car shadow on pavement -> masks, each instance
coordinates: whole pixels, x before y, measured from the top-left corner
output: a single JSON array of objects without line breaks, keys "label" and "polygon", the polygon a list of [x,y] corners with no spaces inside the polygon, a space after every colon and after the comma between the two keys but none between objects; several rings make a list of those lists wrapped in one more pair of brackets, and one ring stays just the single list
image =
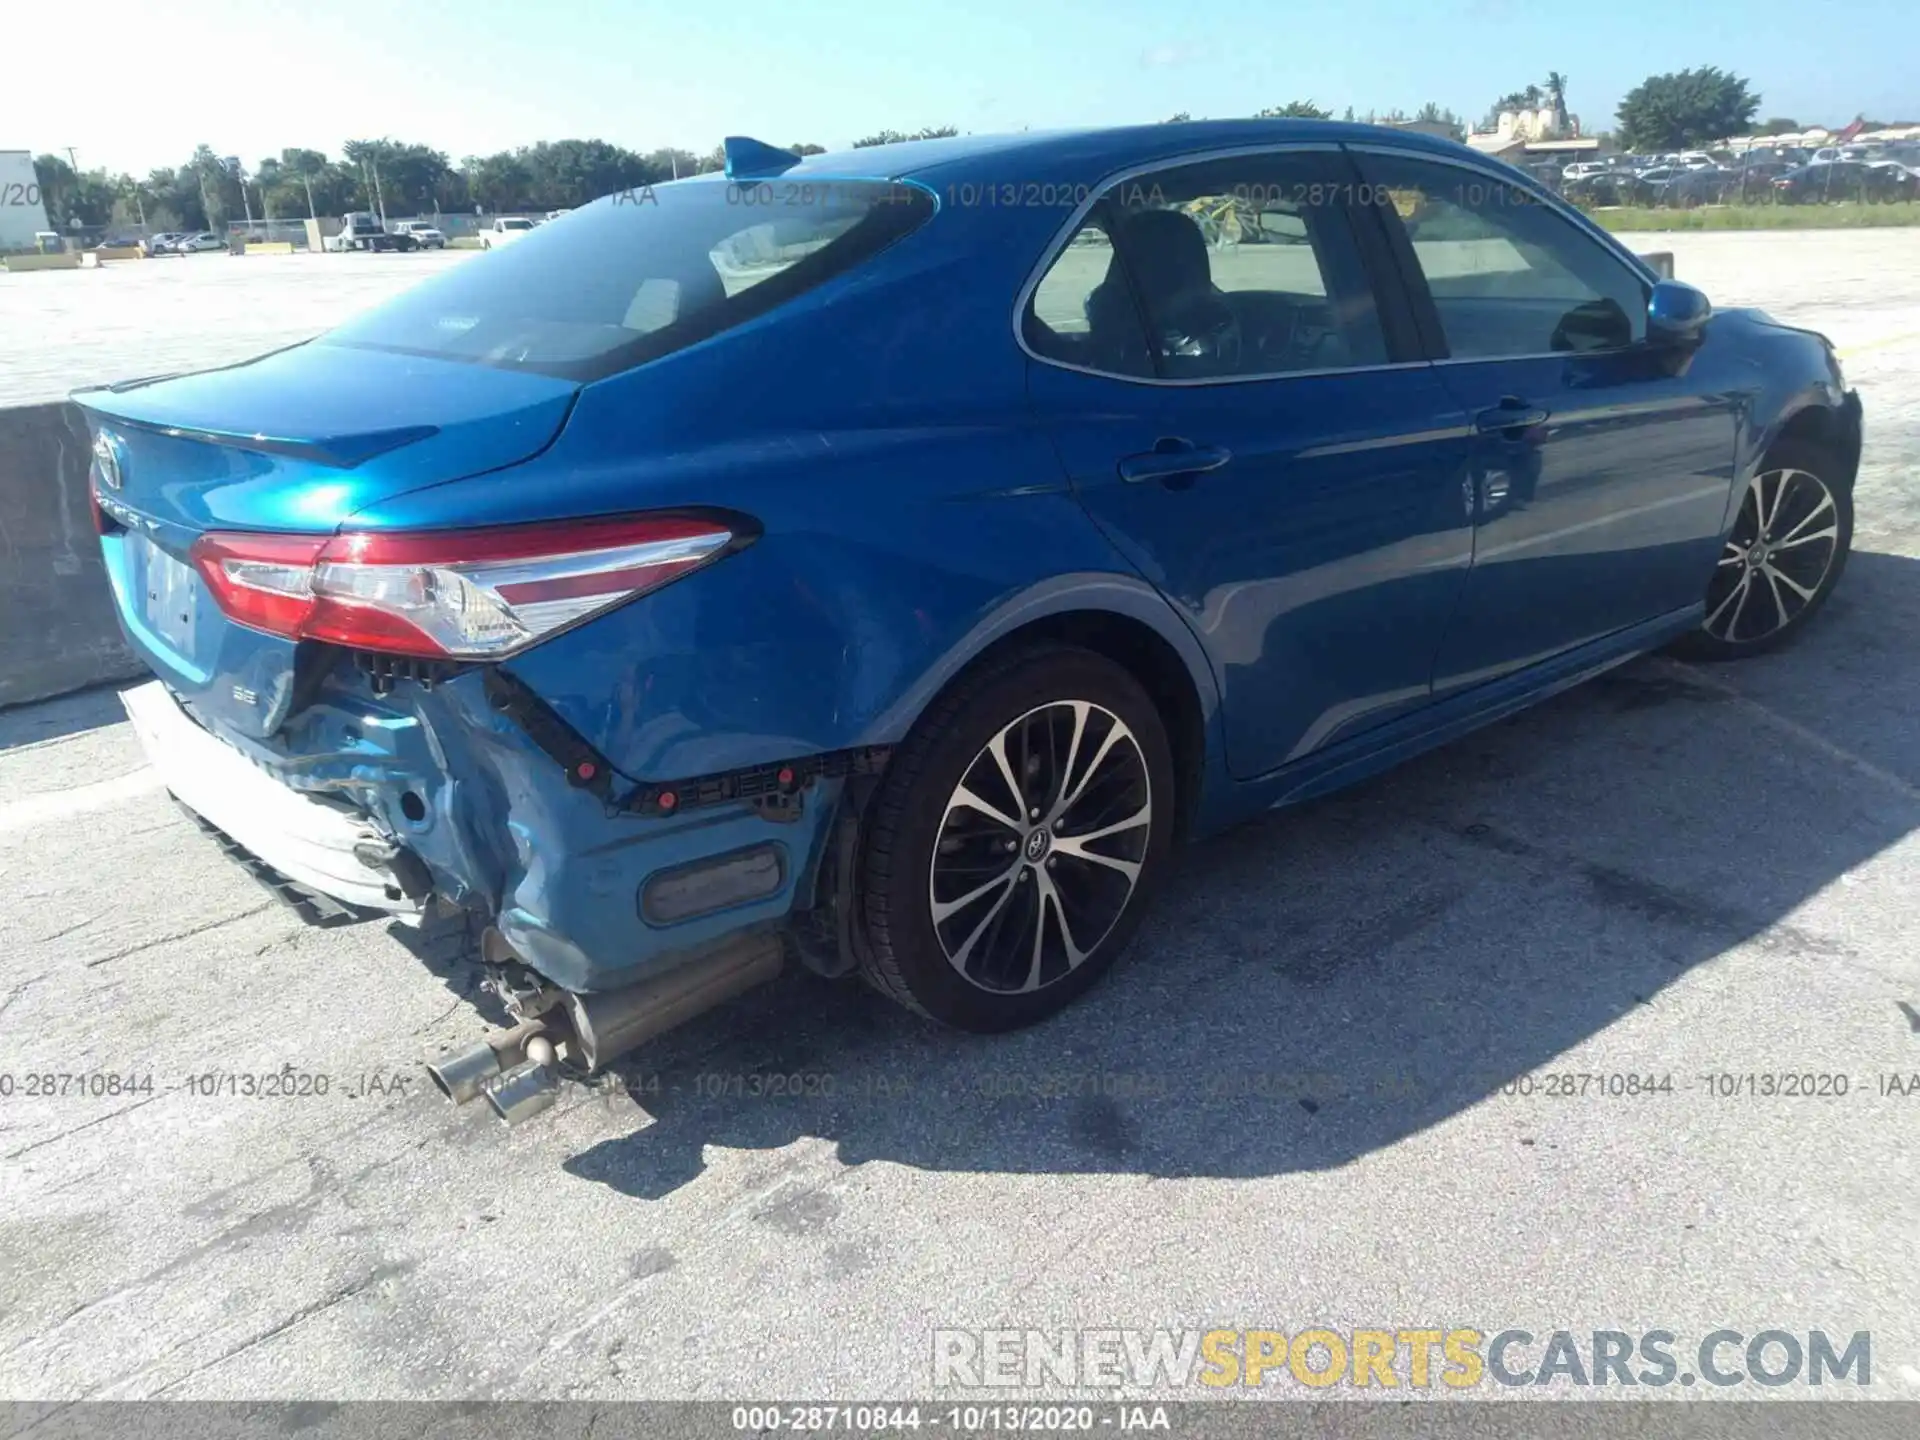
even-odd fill
[{"label": "car shadow on pavement", "polygon": [[[1909,638],[1920,625],[1920,561],[1865,552],[1800,645],[1735,666],[1697,667],[1651,656],[1345,793],[1264,818],[1188,850],[1120,967],[1081,1002],[1039,1028],[1003,1037],[960,1036],[917,1021],[857,984],[833,986],[796,973],[641,1050],[595,1088],[571,1088],[562,1106],[606,1105],[629,1130],[566,1161],[567,1171],[637,1197],[660,1198],[700,1173],[704,1146],[774,1149],[806,1136],[834,1141],[845,1164],[877,1160],[937,1170],[1249,1177],[1341,1165],[1447,1120],[1660,998],[1674,980],[1740,946],[1831,966],[1873,965],[1850,936],[1794,912],[1920,825],[1920,663]],[[1611,1036],[1583,1069],[1689,1080],[1700,1056],[1647,1053]],[[1899,995],[1889,978],[1886,1023],[1904,1027]],[[1515,1107],[1514,1144],[1528,1145],[1528,1107]],[[1779,1007],[1817,1003],[1783,985]],[[1796,1066],[1848,1058],[1793,1055]]]},{"label": "car shadow on pavement", "polygon": [[0,752],[23,746],[55,740],[126,721],[127,716],[119,697],[127,682],[119,682],[87,688],[50,699],[0,709]]}]

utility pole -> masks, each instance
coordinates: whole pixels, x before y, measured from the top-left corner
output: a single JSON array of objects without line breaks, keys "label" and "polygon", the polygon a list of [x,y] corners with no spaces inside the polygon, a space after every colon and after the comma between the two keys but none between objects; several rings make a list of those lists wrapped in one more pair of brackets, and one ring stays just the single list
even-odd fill
[{"label": "utility pole", "polygon": [[379,177],[378,160],[382,152],[390,142],[383,137],[374,143],[370,156],[370,162],[376,203],[382,230],[387,229],[387,218]]}]

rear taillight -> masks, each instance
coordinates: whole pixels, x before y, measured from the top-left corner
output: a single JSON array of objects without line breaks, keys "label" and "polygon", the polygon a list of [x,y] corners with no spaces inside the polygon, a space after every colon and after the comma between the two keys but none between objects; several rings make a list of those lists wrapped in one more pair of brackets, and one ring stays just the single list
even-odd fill
[{"label": "rear taillight", "polygon": [[218,532],[201,536],[190,555],[225,615],[240,623],[278,635],[414,656],[484,659],[509,655],[573,623],[655,589],[724,554],[737,538],[736,529],[715,519],[668,516],[558,523],[488,530],[394,534],[360,533],[315,537]]}]

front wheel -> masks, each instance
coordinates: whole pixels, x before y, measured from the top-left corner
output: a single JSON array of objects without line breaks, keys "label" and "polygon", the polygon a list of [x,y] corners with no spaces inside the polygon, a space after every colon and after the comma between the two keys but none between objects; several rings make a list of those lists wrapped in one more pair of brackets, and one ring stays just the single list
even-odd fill
[{"label": "front wheel", "polygon": [[969,677],[935,705],[895,756],[869,811],[860,872],[866,945],[860,959],[867,980],[898,1003],[958,1029],[994,1033],[1034,1023],[1065,1007],[1110,968],[1138,923],[1145,898],[1168,861],[1176,801],[1170,748],[1161,715],[1137,681],[1119,665],[1086,650],[1048,646]]},{"label": "front wheel", "polygon": [[1778,445],[1748,483],[1733,530],[1725,543],[1708,587],[1703,625],[1673,647],[1687,658],[1714,660],[1741,658],[1771,650],[1796,636],[1826,601],[1844,571],[1855,523],[1851,489],[1840,481],[1833,458],[1821,450],[1795,441]]}]

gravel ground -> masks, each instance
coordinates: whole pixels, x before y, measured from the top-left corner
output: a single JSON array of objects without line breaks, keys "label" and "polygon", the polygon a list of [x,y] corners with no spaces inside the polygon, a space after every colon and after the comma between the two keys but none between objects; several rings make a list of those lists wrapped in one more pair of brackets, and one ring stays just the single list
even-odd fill
[{"label": "gravel ground", "polygon": [[[934,1032],[861,990],[790,978],[657,1044],[611,1083],[512,1133],[415,1079],[418,1060],[482,1033],[468,974],[398,925],[308,929],[221,857],[160,791],[106,691],[0,714],[0,1001],[12,1095],[0,1100],[0,1395],[37,1398],[927,1396],[936,1327],[1447,1327],[1675,1331],[1686,1348],[1712,1329],[1872,1332],[1873,1395],[1920,1397],[1920,1096],[1883,1095],[1879,1076],[1920,1072],[1920,651],[1920,381],[1920,232],[1638,236],[1724,304],[1755,303],[1833,334],[1865,399],[1869,430],[1853,568],[1803,645],[1733,669],[1646,660],[1342,795],[1275,816],[1190,852],[1125,964],[1088,1000],[1040,1030],[989,1041]],[[328,261],[151,263],[117,275],[28,276],[0,283],[9,336],[30,284],[89,300],[65,313],[89,346],[36,360],[45,388],[147,367],[132,329],[203,293],[275,314],[234,353],[323,322],[422,268],[416,257]],[[1674,1092],[1636,1099],[1492,1095],[1498,1082],[1550,1073],[1672,1075]],[[189,1076],[285,1068],[329,1076],[328,1094],[275,1100],[194,1093]],[[1699,1075],[1844,1074],[1846,1098],[1712,1098]],[[152,1076],[150,1092],[26,1098],[25,1076],[40,1071]],[[745,1094],[760,1075],[814,1076],[801,1097]],[[328,273],[278,287],[296,264]]]}]

